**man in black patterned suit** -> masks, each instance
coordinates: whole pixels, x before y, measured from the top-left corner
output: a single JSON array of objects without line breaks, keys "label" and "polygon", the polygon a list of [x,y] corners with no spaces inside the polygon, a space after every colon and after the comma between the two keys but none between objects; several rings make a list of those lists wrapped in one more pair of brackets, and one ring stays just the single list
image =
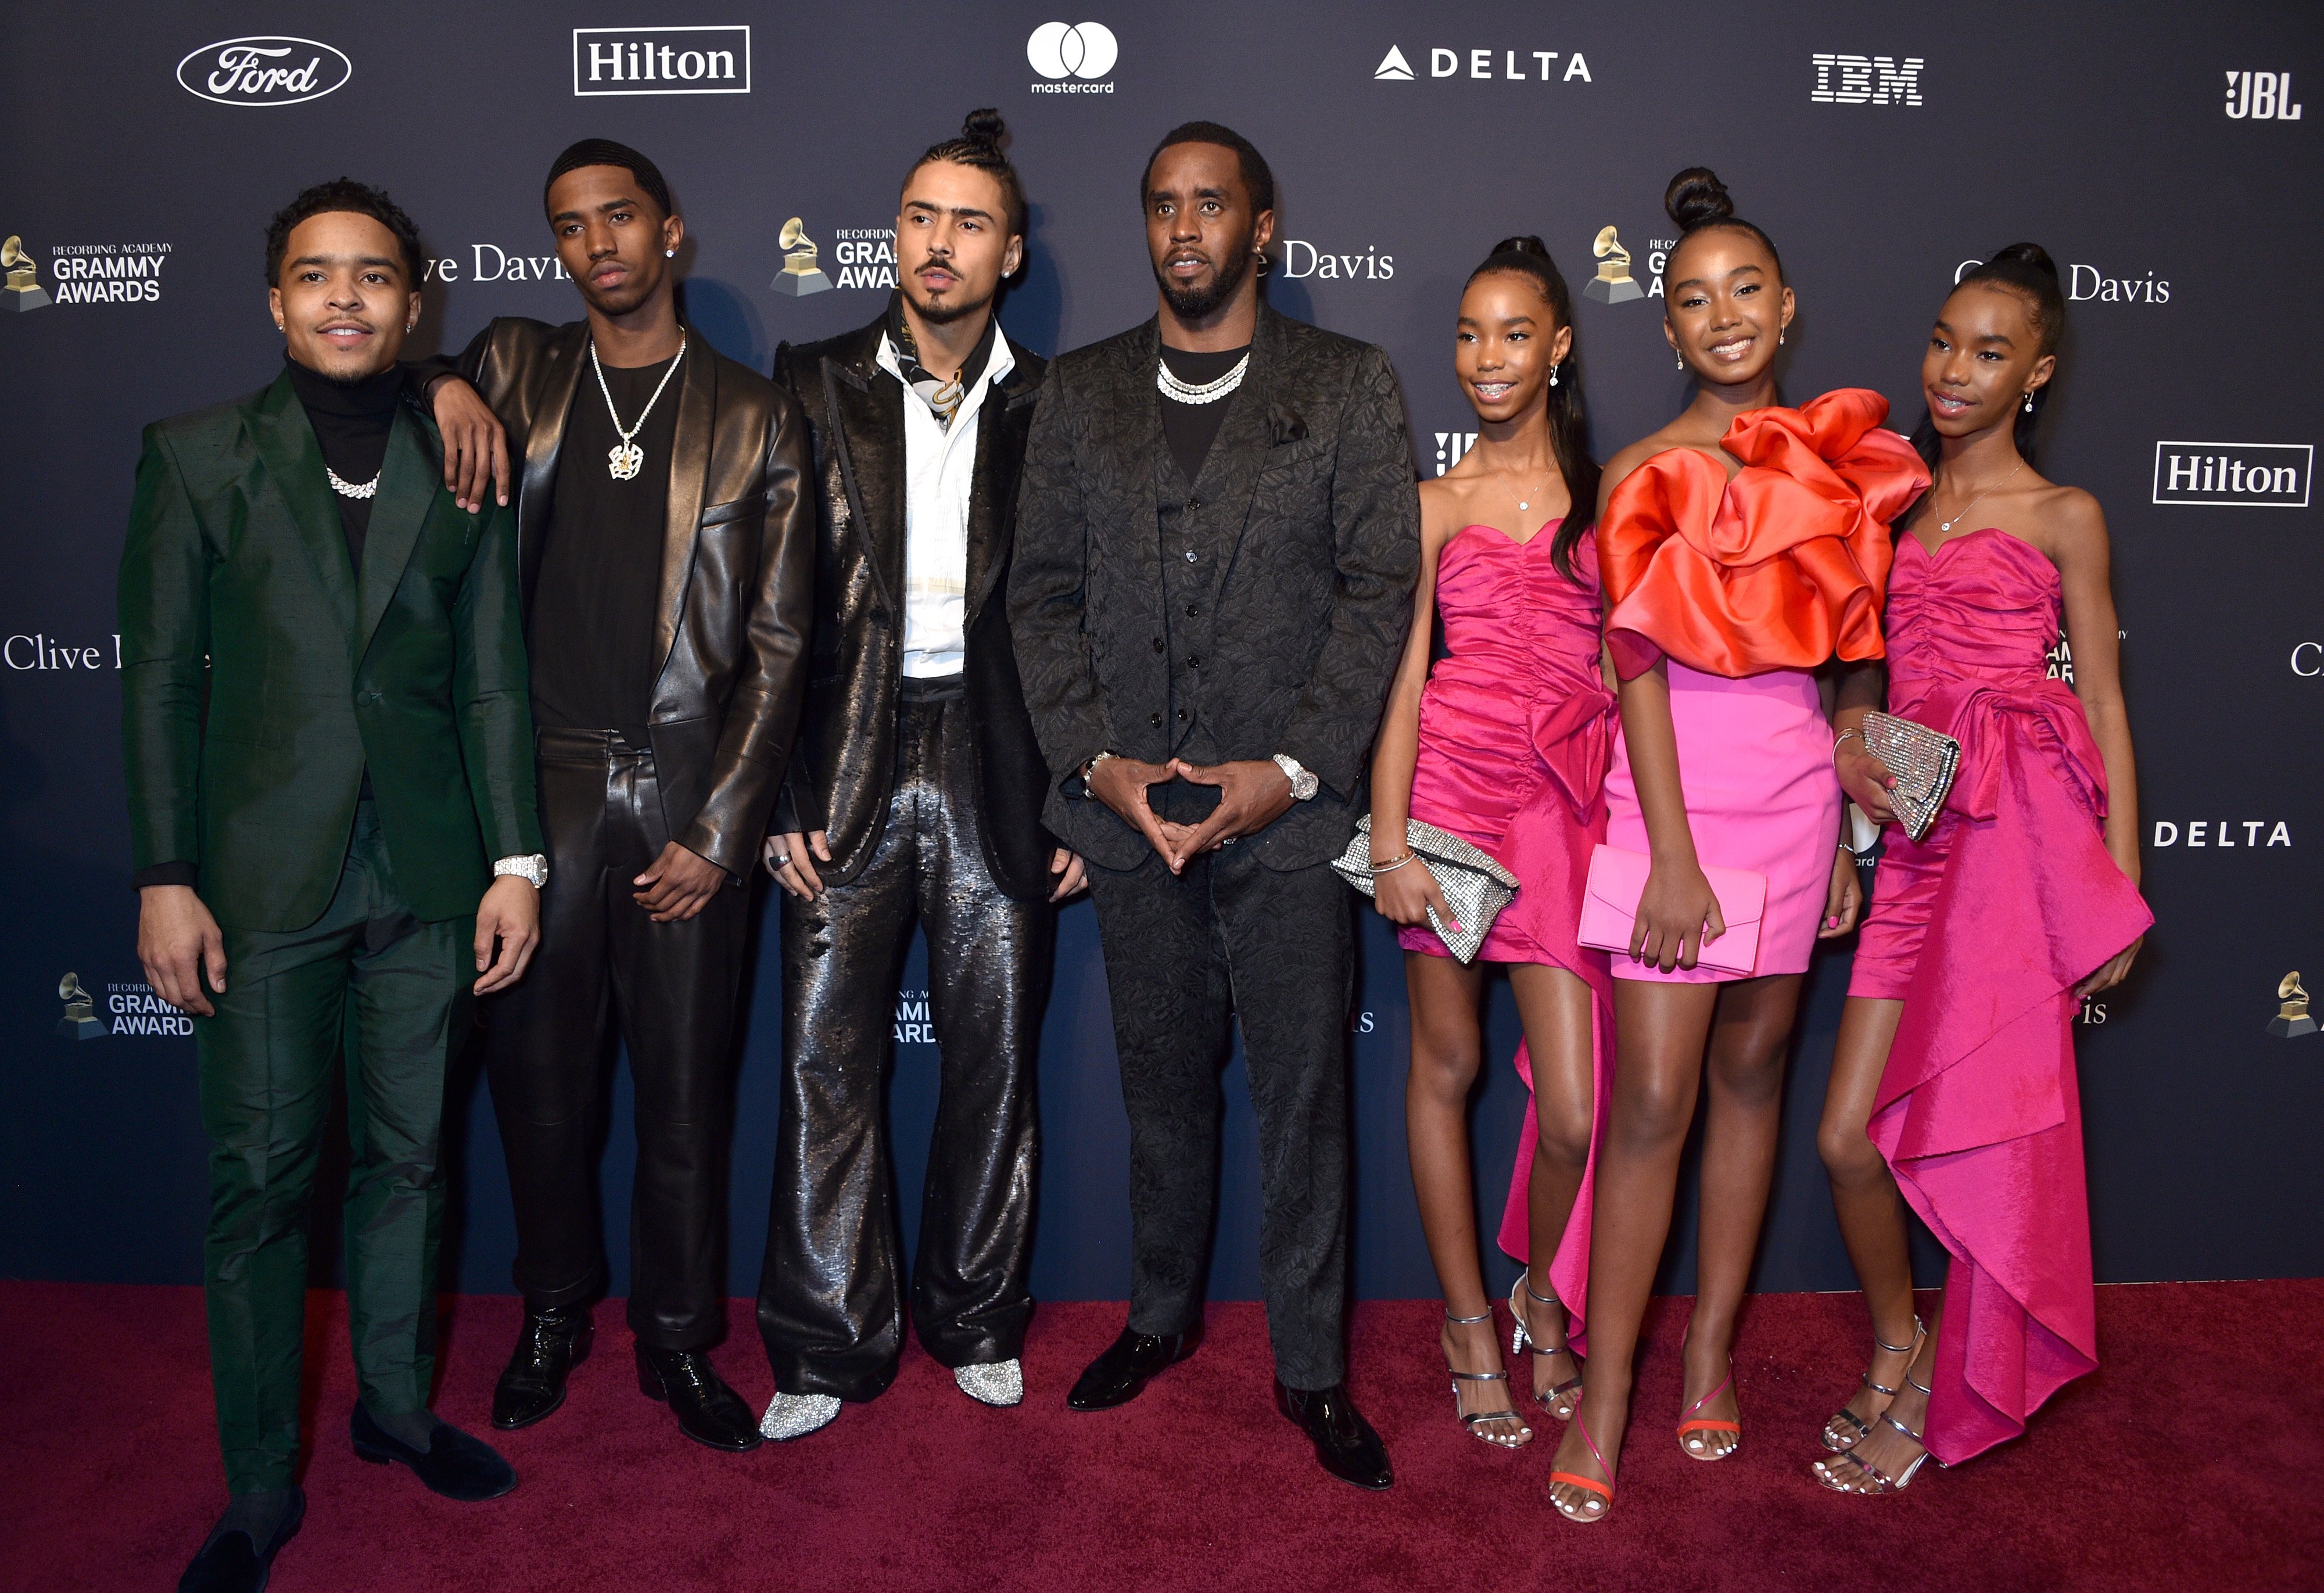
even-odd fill
[{"label": "man in black patterned suit", "polygon": [[1392,1480],[1385,1450],[1344,1389],[1347,1017],[1352,992],[1351,895],[1329,867],[1367,806],[1366,760],[1406,626],[1418,556],[1418,501],[1399,389],[1382,351],[1275,315],[1259,299],[1256,265],[1273,232],[1273,178],[1255,148],[1224,126],[1191,122],[1164,138],[1139,186],[1160,302],[1156,320],[1054,361],[1027,446],[1009,608],[1027,699],[1052,779],[1044,822],[1086,862],[1106,957],[1131,1142],[1132,1284],[1130,1324],[1068,1396],[1077,1410],[1120,1405],[1196,1342],[1216,1192],[1220,1065],[1239,1017],[1259,1130],[1265,1202],[1259,1251],[1281,1411],[1306,1431],[1332,1474],[1374,1489]]}]

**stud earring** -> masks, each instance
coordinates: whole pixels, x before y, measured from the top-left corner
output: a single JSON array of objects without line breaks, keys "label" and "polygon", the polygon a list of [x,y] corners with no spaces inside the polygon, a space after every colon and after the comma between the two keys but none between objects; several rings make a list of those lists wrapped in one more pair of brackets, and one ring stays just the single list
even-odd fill
[{"label": "stud earring", "polygon": [[666,249],[665,252],[666,258],[670,258],[674,259],[675,253],[674,249]]}]

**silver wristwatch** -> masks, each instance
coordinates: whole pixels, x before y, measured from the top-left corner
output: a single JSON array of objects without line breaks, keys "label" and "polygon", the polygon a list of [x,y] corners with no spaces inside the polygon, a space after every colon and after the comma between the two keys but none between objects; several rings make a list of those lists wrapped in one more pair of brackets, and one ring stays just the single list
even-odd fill
[{"label": "silver wristwatch", "polygon": [[1273,755],[1273,760],[1290,781],[1292,796],[1297,801],[1305,802],[1315,796],[1320,787],[1319,778],[1288,755],[1279,753]]},{"label": "silver wristwatch", "polygon": [[514,876],[523,879],[539,889],[544,888],[548,875],[548,861],[544,853],[505,857],[496,861],[493,866],[493,877]]}]

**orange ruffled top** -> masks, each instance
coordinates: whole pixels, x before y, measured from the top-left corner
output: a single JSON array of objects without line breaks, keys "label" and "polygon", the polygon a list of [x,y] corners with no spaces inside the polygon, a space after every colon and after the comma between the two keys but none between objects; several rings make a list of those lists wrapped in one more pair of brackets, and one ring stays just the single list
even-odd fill
[{"label": "orange ruffled top", "polygon": [[1887,525],[1930,486],[1930,476],[1912,446],[1884,426],[1888,402],[1870,391],[1841,388],[1795,409],[1774,407],[1746,412],[1732,423],[1721,445],[1745,466],[1730,482],[1719,461],[1692,447],[1673,447],[1648,459],[1615,489],[1597,532],[1609,648],[1618,676],[1632,678],[1665,655],[1695,670],[1735,679],[1781,668],[1811,669],[1834,656],[1857,661],[1884,658],[1880,618],[1894,548]]}]

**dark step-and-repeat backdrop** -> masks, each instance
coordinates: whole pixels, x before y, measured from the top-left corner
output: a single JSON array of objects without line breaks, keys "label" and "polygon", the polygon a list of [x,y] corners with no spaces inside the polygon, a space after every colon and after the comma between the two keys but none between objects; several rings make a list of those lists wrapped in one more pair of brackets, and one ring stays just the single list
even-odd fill
[{"label": "dark step-and-repeat backdrop", "polygon": [[[1841,384],[1880,390],[1910,430],[1926,328],[1958,271],[2003,242],[2032,237],[2061,262],[2072,306],[2043,467],[2098,496],[2111,527],[2155,931],[2130,981],[2085,1007],[2079,1027],[2099,1276],[2118,1281],[2324,1273],[2324,1038],[2304,1032],[2292,975],[2324,973],[2324,626],[2312,453],[2324,427],[2306,281],[2324,256],[2324,14],[2311,4],[1794,4],[1740,14],[1720,5],[1184,1],[1056,14],[1038,4],[608,0],[584,7],[412,1],[386,10],[141,2],[12,8],[0,26],[0,1276],[186,1283],[197,1279],[206,1183],[188,1026],[150,994],[136,962],[119,750],[113,584],[142,424],[263,385],[281,357],[263,296],[263,224],[302,185],[346,173],[386,187],[420,223],[432,259],[420,347],[456,348],[493,316],[578,317],[539,206],[548,161],[584,134],[632,142],[660,162],[687,217],[685,313],[721,350],[763,371],[778,345],[865,323],[887,299],[898,181],[914,156],[982,104],[1002,108],[1032,203],[1028,266],[1002,307],[1010,336],[1046,355],[1102,337],[1153,313],[1135,183],[1159,134],[1194,116],[1236,126],[1271,157],[1283,196],[1267,292],[1282,311],[1386,346],[1402,375],[1421,475],[1457,460],[1475,423],[1452,377],[1452,314],[1466,272],[1505,234],[1539,233],[1577,286],[1598,272],[1592,244],[1618,237],[1635,285],[1576,300],[1600,456],[1654,428],[1685,396],[1661,337],[1665,183],[1683,165],[1711,164],[1779,244],[1800,304],[1783,375],[1794,401]],[[1067,910],[1039,1068],[1044,1143],[1036,1288],[1052,1299],[1127,1294],[1126,1137],[1099,945],[1087,905]],[[1349,1019],[1356,1138],[1355,1288],[1366,1297],[1433,1294],[1403,1150],[1407,1008],[1394,941],[1366,911],[1360,1000]],[[1812,974],[1758,1287],[1852,1288],[1812,1144],[1849,953],[1838,946]],[[754,1287],[777,1118],[780,980],[772,933],[761,935],[733,1138],[733,1289]],[[488,1096],[470,1070],[454,1081],[455,1286],[504,1292],[513,1240]],[[893,1162],[910,1221],[936,1071],[921,951],[897,990]],[[1256,1294],[1255,1132],[1235,1062],[1213,1285],[1220,1298]],[[1490,994],[1492,1075],[1475,1105],[1480,1208],[1498,1215],[1522,1108],[1513,1008],[1502,981]],[[626,1082],[616,1082],[604,1206],[624,1213],[632,1162]],[[822,276],[786,275],[783,234],[796,217]],[[1674,1245],[1665,1286],[1692,1288],[1692,1217]]]}]

